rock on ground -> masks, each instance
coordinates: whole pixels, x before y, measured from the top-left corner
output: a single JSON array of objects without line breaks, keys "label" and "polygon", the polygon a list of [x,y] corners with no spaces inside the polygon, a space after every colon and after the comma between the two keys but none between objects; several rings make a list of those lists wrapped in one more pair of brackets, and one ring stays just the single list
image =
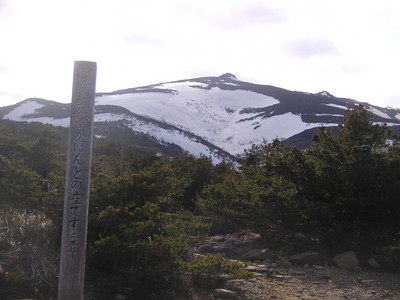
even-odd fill
[{"label": "rock on ground", "polygon": [[346,269],[352,269],[359,266],[360,262],[356,255],[357,254],[353,251],[349,251],[342,253],[333,257],[333,260],[338,267]]},{"label": "rock on ground", "polygon": [[318,252],[312,251],[309,251],[305,252],[290,256],[289,259],[290,262],[301,265],[321,265],[325,262],[324,261],[323,257]]}]

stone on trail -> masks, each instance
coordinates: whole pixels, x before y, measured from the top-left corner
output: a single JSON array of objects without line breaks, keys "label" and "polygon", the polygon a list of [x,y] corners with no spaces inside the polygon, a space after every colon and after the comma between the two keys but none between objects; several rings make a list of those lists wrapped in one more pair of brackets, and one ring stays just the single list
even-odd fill
[{"label": "stone on trail", "polygon": [[353,251],[349,251],[345,252],[335,256],[333,259],[333,260],[338,267],[346,269],[352,269],[359,266],[360,263],[358,258],[357,257],[355,252]]},{"label": "stone on trail", "polygon": [[369,266],[373,268],[380,269],[381,267],[381,266],[374,258],[370,258],[367,262]]},{"label": "stone on trail", "polygon": [[323,257],[318,252],[312,251],[308,251],[306,252],[300,253],[289,257],[289,261],[295,264],[304,265],[308,264],[309,265],[322,265],[324,261]]},{"label": "stone on trail", "polygon": [[268,249],[252,249],[242,255],[241,258],[247,260],[252,261],[257,260],[262,261],[273,258],[274,256],[274,252]]}]

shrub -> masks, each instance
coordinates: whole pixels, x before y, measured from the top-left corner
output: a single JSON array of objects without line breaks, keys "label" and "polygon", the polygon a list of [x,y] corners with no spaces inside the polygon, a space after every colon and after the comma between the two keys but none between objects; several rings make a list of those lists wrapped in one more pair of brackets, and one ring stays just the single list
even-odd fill
[{"label": "shrub", "polygon": [[186,267],[189,272],[191,272],[194,276],[199,275],[212,275],[225,274],[232,275],[239,279],[247,279],[252,278],[252,274],[249,272],[243,269],[244,264],[237,262],[231,261],[224,258],[222,254],[212,254],[214,255],[209,255],[204,258],[199,259],[195,259],[188,263]]}]

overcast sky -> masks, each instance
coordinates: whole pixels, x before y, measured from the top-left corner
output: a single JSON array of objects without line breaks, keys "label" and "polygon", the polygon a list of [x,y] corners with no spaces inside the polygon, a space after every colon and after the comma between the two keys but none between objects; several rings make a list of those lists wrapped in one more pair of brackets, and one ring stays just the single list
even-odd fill
[{"label": "overcast sky", "polygon": [[338,97],[350,98],[381,106],[400,107],[400,1],[394,0],[177,0],[0,0],[0,106],[12,104],[31,97],[38,97],[61,102],[71,102],[73,64],[76,59],[94,61],[98,63],[97,92],[105,92],[176,80],[206,76],[217,76],[229,72],[235,74],[238,79],[254,83],[278,86],[287,89],[315,93],[325,90]]}]

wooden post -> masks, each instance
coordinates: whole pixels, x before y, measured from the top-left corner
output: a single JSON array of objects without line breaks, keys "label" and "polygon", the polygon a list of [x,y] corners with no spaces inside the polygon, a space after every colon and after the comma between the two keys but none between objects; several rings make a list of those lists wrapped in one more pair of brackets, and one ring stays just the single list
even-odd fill
[{"label": "wooden post", "polygon": [[95,62],[76,61],[74,65],[73,86],[71,108],[67,163],[66,172],[64,208],[59,282],[58,293],[58,300],[82,300],[83,298],[85,267],[89,197],[90,177],[93,131],[96,73],[97,66]]}]

